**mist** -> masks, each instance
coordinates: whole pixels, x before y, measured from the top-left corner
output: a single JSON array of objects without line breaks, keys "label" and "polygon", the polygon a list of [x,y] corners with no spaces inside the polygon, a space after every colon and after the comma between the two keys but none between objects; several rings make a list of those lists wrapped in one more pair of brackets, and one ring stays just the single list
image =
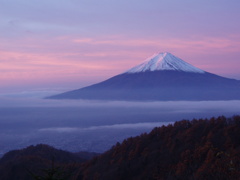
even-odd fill
[{"label": "mist", "polygon": [[31,145],[42,143],[51,145],[57,148],[74,152],[82,151],[101,152],[105,151],[118,142],[120,142],[126,138],[139,135],[142,133],[149,132],[155,127],[169,124],[183,119],[206,118],[223,115],[229,117],[239,114],[240,105],[240,101],[178,101],[156,102],[135,102],[113,101],[93,101],[71,100],[51,100],[35,98],[18,98],[0,97],[0,154],[3,154],[10,150],[22,148]]}]

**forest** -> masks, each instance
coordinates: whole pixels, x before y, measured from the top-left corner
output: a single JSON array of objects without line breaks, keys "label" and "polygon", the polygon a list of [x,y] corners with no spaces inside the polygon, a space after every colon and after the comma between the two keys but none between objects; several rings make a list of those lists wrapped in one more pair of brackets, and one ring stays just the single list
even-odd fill
[{"label": "forest", "polygon": [[62,179],[79,180],[83,179],[88,180],[96,179],[103,180],[124,180],[128,179],[137,180],[143,180],[147,179],[158,180],[164,179],[175,180],[187,179],[192,180],[210,179],[229,180],[239,179],[240,175],[240,116],[234,116],[230,118],[222,116],[205,119],[182,120],[169,125],[155,128],[149,133],[144,133],[138,136],[129,138],[120,143],[116,143],[111,149],[102,154],[88,153],[84,152],[78,153],[72,153],[56,149],[47,145],[40,145],[32,146],[19,150],[14,150],[7,153],[0,159],[0,180],[17,180],[22,179],[26,180],[43,179],[53,179],[58,180]]}]

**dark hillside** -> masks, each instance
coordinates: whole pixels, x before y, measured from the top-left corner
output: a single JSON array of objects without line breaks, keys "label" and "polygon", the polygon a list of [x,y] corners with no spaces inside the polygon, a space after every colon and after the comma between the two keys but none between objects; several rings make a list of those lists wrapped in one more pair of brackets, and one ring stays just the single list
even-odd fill
[{"label": "dark hillside", "polygon": [[[238,180],[240,176],[240,116],[235,116],[231,118],[226,118],[222,116],[217,118],[194,120],[190,121],[186,120],[179,121],[171,125],[154,128],[149,134],[143,134],[139,136],[126,139],[122,143],[118,143],[105,153],[85,162],[80,156],[88,156],[88,154],[82,153],[75,154],[55,149],[46,145],[31,146],[25,149],[12,151],[4,155],[0,160],[0,180],[27,180],[34,179],[29,172],[42,177],[48,172],[55,172],[55,179],[83,180],[90,180],[94,179],[99,180],[155,180],[206,180],[210,179],[227,180]],[[54,157],[54,169],[52,166]],[[44,179],[49,179],[46,175]]]},{"label": "dark hillside", "polygon": [[[24,149],[11,151],[5,154],[0,160],[0,180],[32,180],[34,175],[43,176],[47,174],[44,170],[55,170],[59,172],[61,177],[70,178],[74,170],[78,165],[86,160],[72,153],[56,149],[50,146],[46,145],[38,145],[36,146],[30,146]],[[53,162],[54,164],[54,168],[52,168]]]},{"label": "dark hillside", "polygon": [[142,135],[134,138],[129,138],[121,143],[116,145],[106,153],[84,164],[83,175],[84,179],[113,179],[117,180],[134,179],[165,179],[219,179],[228,180],[239,179],[240,175],[240,117],[237,116],[227,120],[225,117],[213,118],[209,120],[194,120],[190,121],[186,120],[180,121],[174,124],[153,129],[151,133]]}]

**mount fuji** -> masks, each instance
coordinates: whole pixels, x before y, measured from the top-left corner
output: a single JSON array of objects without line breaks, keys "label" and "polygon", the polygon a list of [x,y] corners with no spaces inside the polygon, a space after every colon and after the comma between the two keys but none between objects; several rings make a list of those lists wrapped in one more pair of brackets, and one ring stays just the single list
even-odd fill
[{"label": "mount fuji", "polygon": [[142,63],[134,67],[123,73],[104,81],[90,86],[56,95],[47,98],[56,99],[78,99],[101,100],[113,100],[136,101],[169,101],[190,100],[194,101],[205,100],[240,100],[240,81],[219,76],[205,71],[193,66],[170,53],[160,53],[152,56]]}]

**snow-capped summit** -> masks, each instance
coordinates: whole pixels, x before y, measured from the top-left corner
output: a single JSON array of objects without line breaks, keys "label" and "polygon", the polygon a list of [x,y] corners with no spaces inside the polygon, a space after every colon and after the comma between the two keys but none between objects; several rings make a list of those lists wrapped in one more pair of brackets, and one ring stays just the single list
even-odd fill
[{"label": "snow-capped summit", "polygon": [[166,52],[164,53],[154,54],[154,55],[147,59],[141,64],[134,67],[127,71],[126,73],[134,73],[150,71],[169,70],[179,71],[188,72],[200,73],[204,73],[206,72],[202,70],[193,66],[190,64],[171,54],[171,53]]}]

